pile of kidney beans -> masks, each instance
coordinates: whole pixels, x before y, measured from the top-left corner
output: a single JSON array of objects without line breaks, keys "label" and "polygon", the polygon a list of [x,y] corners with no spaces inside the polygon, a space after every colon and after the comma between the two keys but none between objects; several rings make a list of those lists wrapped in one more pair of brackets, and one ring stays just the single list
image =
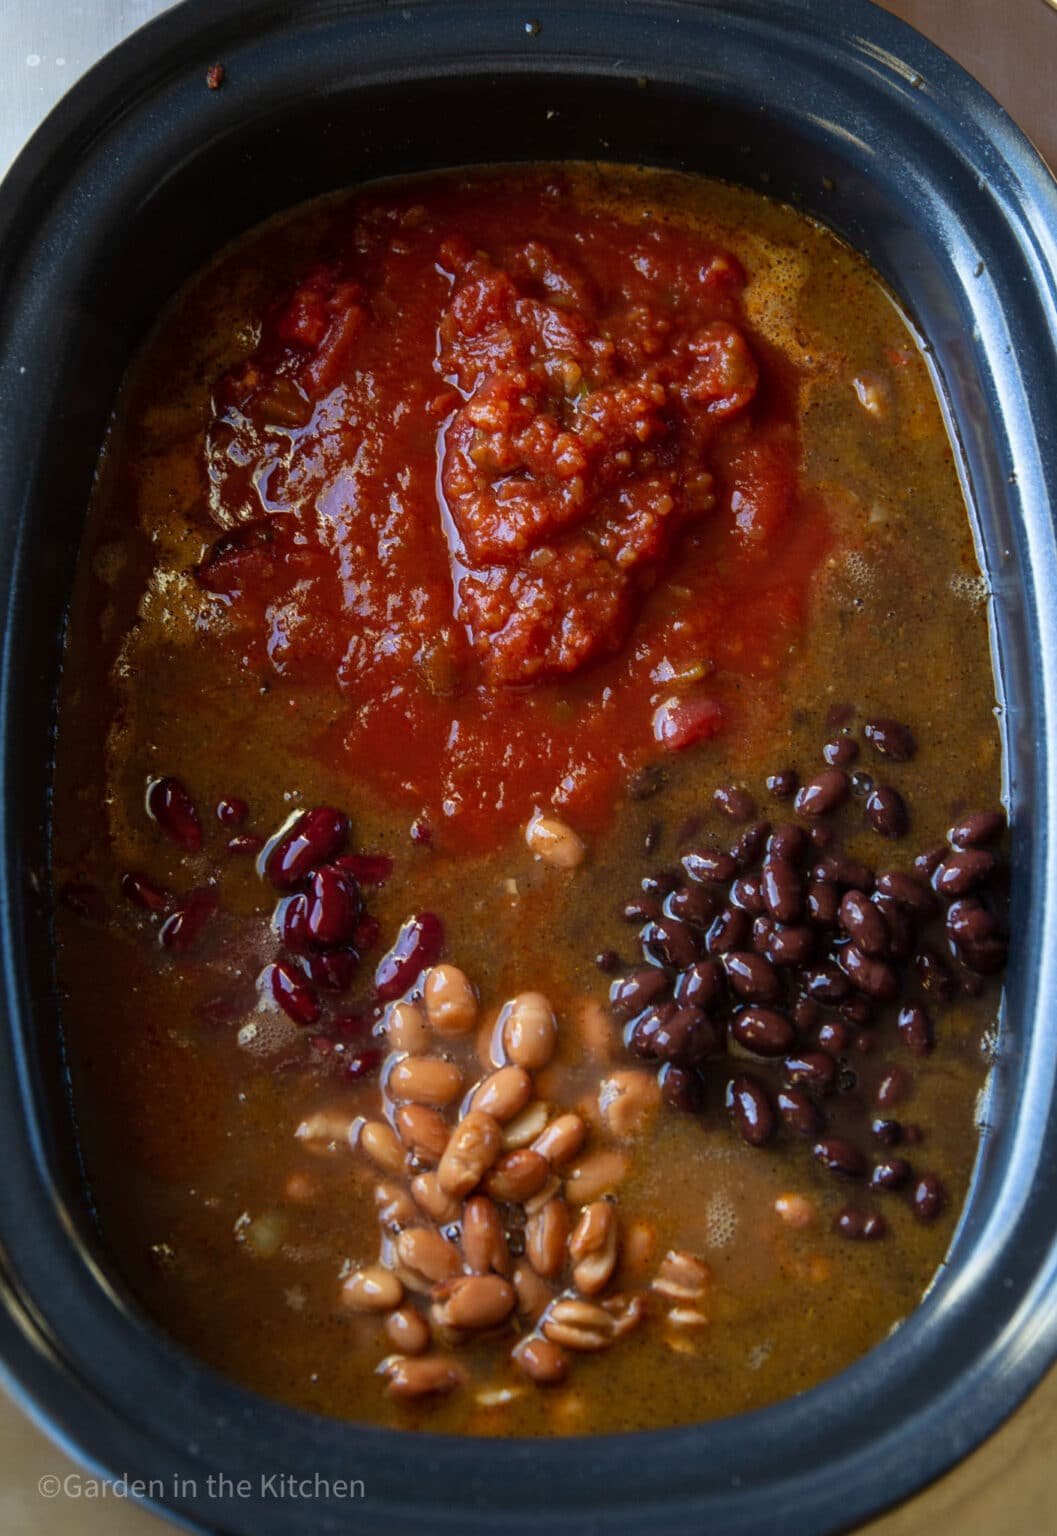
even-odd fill
[{"label": "pile of kidney beans", "polygon": [[[242,829],[249,813],[246,802],[229,796],[214,808],[227,856],[254,856],[260,876],[278,893],[270,924],[276,950],[257,976],[257,992],[267,1006],[274,1005],[303,1030],[315,1058],[326,1058],[353,1080],[368,1075],[381,1064],[383,1054],[374,1035],[387,1003],[401,996],[441,955],[444,939],[442,923],[432,912],[409,916],[364,987],[361,975],[363,956],[378,944],[379,924],[366,908],[364,887],[384,885],[394,866],[389,855],[347,852],[351,826],[344,812],[321,805],[297,812],[269,839]],[[141,871],[127,871],[120,881],[122,896],[156,921],[159,944],[178,958],[209,946],[210,930],[221,912],[216,869],[183,894],[173,893]],[[146,813],[180,851],[198,861],[207,846],[201,819],[189,792],[179,779],[164,777],[151,780],[146,794]],[[105,920],[105,903],[96,888],[80,883],[63,891],[65,901],[86,916]],[[365,998],[352,1010],[342,999],[355,982]]]},{"label": "pile of kidney beans", "polygon": [[[742,829],[728,843],[690,846],[677,866],[647,875],[623,916],[637,926],[643,962],[613,980],[610,1004],[632,1055],[658,1064],[665,1102],[694,1113],[704,1108],[707,1081],[726,1078],[725,1104],[734,1128],[750,1146],[767,1145],[781,1129],[808,1142],[822,1167],[878,1191],[909,1190],[912,1210],[925,1221],[939,1215],[946,1199],[936,1174],[916,1171],[901,1149],[923,1141],[924,1131],[889,1114],[912,1089],[912,1073],[897,1060],[864,1071],[869,1059],[888,1048],[919,1058],[932,1051],[937,1010],[959,994],[976,996],[1004,968],[1008,946],[1000,915],[1002,872],[992,847],[1003,835],[1006,817],[997,810],[968,815],[950,829],[946,843],[919,853],[908,870],[874,869],[843,854],[833,817],[859,800],[864,821],[884,838],[904,839],[909,827],[908,809],[897,790],[855,767],[861,748],[853,736],[841,733],[823,747],[824,768],[802,784],[792,768],[775,773],[766,782],[772,799],[791,804],[792,816],[761,821],[750,793],[735,785],[715,791],[715,810]],[[916,752],[910,729],[893,720],[872,720],[862,732],[880,761],[905,762]],[[880,1211],[850,1207],[839,1213],[836,1230],[851,1238],[881,1238],[887,1227]],[[620,969],[616,955],[598,956],[602,969]]]}]

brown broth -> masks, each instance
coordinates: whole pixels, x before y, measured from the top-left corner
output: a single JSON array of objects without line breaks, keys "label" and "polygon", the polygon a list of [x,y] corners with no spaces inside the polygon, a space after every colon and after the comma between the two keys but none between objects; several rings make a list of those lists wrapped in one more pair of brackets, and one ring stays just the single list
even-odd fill
[{"label": "brown broth", "polygon": [[[304,1116],[341,1098],[343,1110],[372,1114],[378,1083],[345,1085],[292,1066],[286,1030],[273,1051],[239,1046],[240,1024],[202,1019],[201,1003],[267,959],[265,896],[250,859],[226,862],[221,899],[244,948],[211,952],[209,966],[171,964],[145,921],[117,896],[122,872],[140,868],[171,888],[187,888],[187,866],[142,814],[145,779],[172,772],[191,786],[205,824],[221,795],[244,796],[252,828],[272,832],[297,805],[336,804],[351,814],[357,847],[397,853],[395,878],[370,901],[388,937],[411,910],[444,914],[448,956],[473,978],[486,1008],[527,987],[548,992],[563,1024],[553,1100],[575,1106],[600,1071],[585,1055],[573,1021],[584,998],[604,999],[608,982],[592,959],[607,948],[630,960],[633,935],[618,913],[644,873],[676,859],[676,831],[694,816],[723,835],[710,792],[733,777],[773,816],[763,779],[788,763],[813,772],[834,705],[907,721],[920,743],[914,760],[885,771],[912,807],[912,835],[894,846],[863,830],[857,804],[840,813],[848,851],[879,867],[907,867],[914,852],[939,840],[959,811],[998,801],[1001,765],[983,588],[950,443],[924,357],[887,292],[867,265],[820,227],[758,195],[675,175],[582,167],[573,176],[577,197],[708,228],[750,272],[749,320],[795,371],[804,485],[825,490],[834,523],[833,550],[817,576],[809,622],[755,727],[672,758],[659,795],[623,802],[573,877],[540,866],[516,835],[484,854],[413,847],[404,814],[306,752],[307,727],[343,707],[332,686],[248,688],[238,663],[210,644],[176,576],[201,556],[202,445],[213,378],[253,346],[253,318],[282,274],[300,270],[340,202],[297,209],[229,248],[175,298],[128,376],[101,461],[74,599],[61,701],[55,795],[55,881],[90,879],[106,894],[113,920],[96,925],[60,909],[58,955],[80,1144],[103,1241],[117,1272],[146,1310],[202,1359],[251,1388],[297,1406],[362,1421],[477,1434],[555,1434],[657,1427],[739,1413],[804,1390],[849,1365],[912,1312],[940,1265],[969,1182],[995,993],[944,1009],[933,1056],[909,1062],[886,1023],[860,1069],[865,1098],[892,1059],[914,1067],[913,1097],[900,1114],[925,1128],[919,1163],[940,1173],[951,1200],[937,1223],[916,1222],[902,1196],[881,1197],[890,1232],[881,1243],[847,1243],[830,1226],[849,1194],[785,1136],[763,1151],[741,1144],[726,1122],[719,1071],[703,1117],[661,1112],[648,1136],[632,1144],[619,1210],[655,1222],[659,1246],[691,1249],[713,1267],[708,1326],[676,1341],[653,1320],[600,1354],[576,1357],[567,1385],[540,1391],[508,1366],[509,1338],[461,1349],[473,1386],[427,1404],[403,1405],[386,1396],[375,1366],[389,1350],[379,1321],[342,1312],[336,1298],[341,1267],[375,1260],[374,1172],[357,1152],[313,1157],[293,1135]],[[804,1192],[820,1213],[807,1231],[787,1229],[772,1209],[778,1194]],[[892,393],[888,415],[876,421],[858,405],[850,380],[876,373]],[[305,1202],[283,1197],[289,1175],[306,1174],[317,1193]],[[515,1389],[508,1401],[477,1401],[478,1388]],[[647,858],[643,839],[658,821],[663,843]]]}]

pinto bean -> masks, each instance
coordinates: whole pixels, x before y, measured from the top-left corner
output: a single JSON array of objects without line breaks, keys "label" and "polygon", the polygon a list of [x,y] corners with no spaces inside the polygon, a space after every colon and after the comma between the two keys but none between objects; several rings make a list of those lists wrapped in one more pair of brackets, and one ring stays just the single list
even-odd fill
[{"label": "pinto bean", "polygon": [[462,1246],[468,1267],[473,1273],[484,1274],[492,1271],[508,1277],[513,1267],[501,1217],[494,1203],[487,1196],[474,1196],[466,1202],[462,1222]]},{"label": "pinto bean", "polygon": [[440,1185],[436,1173],[429,1171],[415,1176],[411,1183],[411,1192],[416,1203],[429,1217],[441,1226],[458,1220],[461,1208],[458,1199],[444,1190]]},{"label": "pinto bean", "polygon": [[430,1343],[430,1329],[425,1319],[415,1307],[408,1305],[391,1312],[385,1321],[385,1331],[390,1341],[402,1355],[416,1355],[424,1353]]},{"label": "pinto bean", "polygon": [[519,1260],[515,1265],[512,1278],[517,1298],[518,1312],[532,1323],[539,1317],[554,1298],[554,1291],[544,1278],[539,1275],[527,1260]]},{"label": "pinto bean", "polygon": [[525,1146],[530,1146],[545,1129],[550,1111],[548,1105],[540,1100],[535,1100],[502,1127],[504,1150],[510,1151]]},{"label": "pinto bean", "polygon": [[404,1142],[414,1155],[430,1163],[438,1162],[447,1146],[451,1130],[439,1111],[424,1105],[408,1104],[397,1109],[394,1117],[397,1131]]},{"label": "pinto bean", "polygon": [[454,1129],[438,1166],[438,1175],[442,1187],[450,1193],[461,1197],[469,1194],[499,1157],[502,1149],[502,1132],[499,1123],[490,1115],[472,1108]]},{"label": "pinto bean", "polygon": [[475,1090],[472,1099],[472,1107],[487,1113],[504,1125],[520,1113],[530,1101],[532,1094],[532,1080],[527,1072],[520,1066],[508,1066],[499,1069],[483,1079]]},{"label": "pinto bean", "polygon": [[489,1195],[495,1200],[508,1203],[522,1204],[540,1191],[548,1181],[551,1172],[549,1163],[541,1154],[528,1148],[523,1148],[502,1155],[486,1175],[484,1182]]},{"label": "pinto bean", "polygon": [[407,1057],[395,1063],[386,1080],[386,1087],[392,1098],[441,1109],[454,1102],[461,1094],[463,1085],[461,1072],[455,1064],[435,1057],[421,1055]]},{"label": "pinto bean", "polygon": [[413,1004],[402,1002],[391,1005],[386,1020],[386,1032],[389,1044],[392,1050],[410,1055],[422,1055],[432,1047],[432,1041],[428,1024],[421,1010]]},{"label": "pinto bean", "polygon": [[706,1294],[712,1283],[712,1271],[706,1262],[684,1250],[669,1250],[662,1262],[650,1288],[669,1301],[685,1303],[698,1301]]},{"label": "pinto bean", "polygon": [[615,1071],[601,1081],[598,1092],[598,1104],[601,1117],[608,1130],[619,1139],[641,1134],[647,1129],[660,1105],[661,1089],[655,1073],[635,1069]]},{"label": "pinto bean", "polygon": [[478,1015],[478,1002],[476,993],[469,979],[461,969],[451,964],[440,964],[432,967],[427,973],[424,984],[423,997],[427,1019],[434,1032],[441,1037],[458,1037],[470,1033],[476,1024]]},{"label": "pinto bean", "polygon": [[561,1348],[545,1337],[533,1335],[521,1341],[512,1352],[511,1359],[525,1375],[538,1385],[549,1385],[560,1384],[568,1376],[569,1362]]},{"label": "pinto bean", "polygon": [[418,1210],[410,1193],[403,1185],[388,1181],[384,1181],[376,1185],[374,1191],[374,1201],[380,1225],[386,1232],[397,1232],[404,1226],[416,1221],[418,1217]]},{"label": "pinto bean", "polygon": [[586,846],[573,829],[557,817],[544,814],[537,809],[525,829],[525,840],[530,850],[538,859],[554,868],[570,872],[581,864],[586,854]]},{"label": "pinto bean", "polygon": [[557,1023],[549,1000],[541,993],[527,992],[518,995],[509,1002],[503,1012],[502,1037],[505,1051],[511,1063],[531,1071],[540,1070],[551,1061],[557,1042]]},{"label": "pinto bean", "polygon": [[381,1265],[377,1264],[355,1271],[346,1278],[341,1287],[341,1302],[347,1309],[358,1312],[373,1313],[389,1312],[399,1305],[403,1297],[403,1285],[395,1272]]},{"label": "pinto bean", "polygon": [[544,1315],[541,1325],[544,1336],[554,1344],[578,1352],[596,1352],[608,1346],[613,1341],[615,1325],[612,1315],[599,1305],[579,1298],[562,1297],[553,1302]]},{"label": "pinto bean", "polygon": [[460,1272],[461,1260],[458,1248],[435,1229],[420,1226],[406,1228],[397,1235],[396,1244],[398,1258],[405,1271],[430,1286],[451,1278]]},{"label": "pinto bean", "polygon": [[591,1154],[573,1167],[564,1181],[567,1198],[575,1205],[587,1205],[615,1189],[623,1179],[627,1168],[627,1156],[615,1149],[602,1149]]},{"label": "pinto bean", "polygon": [[618,1238],[618,1226],[616,1212],[611,1203],[603,1200],[594,1202],[585,1207],[569,1240],[569,1251],[575,1286],[583,1295],[593,1295],[605,1288],[611,1278],[616,1265]]},{"label": "pinto bean", "polygon": [[399,1173],[404,1171],[406,1159],[406,1151],[396,1133],[385,1121],[367,1121],[362,1127],[359,1138],[359,1144],[374,1163],[385,1171],[391,1173]]},{"label": "pinto bean", "polygon": [[449,1357],[437,1355],[421,1355],[416,1358],[400,1356],[390,1357],[382,1366],[387,1379],[387,1394],[402,1399],[413,1399],[450,1392],[465,1382],[465,1371]]},{"label": "pinto bean", "polygon": [[525,1229],[526,1255],[536,1273],[548,1279],[556,1277],[564,1266],[569,1226],[568,1208],[560,1197],[554,1196],[543,1207],[528,1218]]},{"label": "pinto bean", "polygon": [[434,1320],[440,1327],[473,1331],[496,1327],[510,1316],[516,1305],[517,1297],[514,1288],[507,1280],[496,1274],[458,1276],[440,1287],[433,1309]]},{"label": "pinto bean", "polygon": [[586,1134],[586,1128],[581,1117],[570,1112],[559,1116],[549,1123],[532,1144],[532,1150],[540,1154],[554,1168],[559,1168],[577,1154],[583,1144]]}]

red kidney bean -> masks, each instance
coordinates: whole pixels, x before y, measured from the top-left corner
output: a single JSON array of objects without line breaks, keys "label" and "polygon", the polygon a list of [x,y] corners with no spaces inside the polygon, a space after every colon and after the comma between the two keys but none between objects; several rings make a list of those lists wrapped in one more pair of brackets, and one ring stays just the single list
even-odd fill
[{"label": "red kidney bean", "polygon": [[320,1005],[303,972],[293,962],[275,961],[266,966],[261,975],[259,985],[267,992],[294,1023],[303,1027],[317,1023],[321,1013]]},{"label": "red kidney bean", "polygon": [[120,890],[125,897],[144,910],[157,914],[163,912],[168,906],[171,900],[171,895],[142,872],[130,871],[122,876],[120,883]]},{"label": "red kidney bean", "polygon": [[614,1018],[620,1023],[637,1015],[650,1005],[660,1001],[669,993],[671,986],[670,978],[657,967],[644,967],[634,971],[614,982],[610,989],[609,1002]]},{"label": "red kidney bean", "polygon": [[936,903],[931,891],[921,878],[896,871],[887,871],[877,875],[876,886],[877,891],[911,910],[923,920],[930,918],[936,912]]},{"label": "red kidney bean", "polygon": [[899,985],[895,972],[883,961],[866,955],[852,942],[842,948],[838,957],[838,964],[855,987],[867,996],[882,1002],[893,1001],[898,994]]},{"label": "red kidney bean", "polygon": [[327,948],[348,942],[355,931],[362,907],[360,891],[353,877],[334,865],[325,865],[312,875],[310,892],[308,897],[306,922],[309,935],[314,943]]},{"label": "red kidney bean", "polygon": [[890,1191],[897,1190],[905,1186],[912,1176],[911,1164],[902,1158],[894,1157],[880,1162],[874,1167],[870,1179],[871,1187]]},{"label": "red kidney bean", "polygon": [[334,861],[337,865],[356,880],[359,885],[377,887],[384,885],[390,877],[394,866],[393,859],[387,855],[345,854]]},{"label": "red kidney bean", "polygon": [[879,1240],[884,1237],[887,1229],[883,1216],[875,1212],[863,1212],[851,1207],[846,1207],[836,1217],[834,1226],[839,1235],[850,1240],[859,1241]]},{"label": "red kidney bean", "polygon": [[871,1134],[884,1146],[891,1147],[900,1144],[903,1138],[903,1127],[897,1120],[878,1117],[871,1121]]},{"label": "red kidney bean", "polygon": [[383,1052],[377,1047],[368,1047],[347,1057],[344,1070],[346,1077],[351,1080],[358,1081],[376,1072],[383,1059]]},{"label": "red kidney bean", "polygon": [[319,867],[333,860],[342,850],[349,833],[348,818],[340,811],[330,807],[316,807],[302,813],[291,827],[274,840],[265,856],[263,872],[278,889],[292,889]]},{"label": "red kidney bean", "polygon": [[923,1009],[917,1005],[907,1005],[901,1009],[898,1018],[898,1028],[903,1042],[914,1055],[923,1056],[929,1053],[933,1046],[933,1031],[931,1022]]},{"label": "red kidney bean", "polygon": [[761,1147],[772,1138],[775,1128],[775,1115],[766,1091],[759,1080],[746,1073],[729,1079],[726,1091],[726,1106],[737,1131],[748,1144]]},{"label": "red kidney bean", "polygon": [[867,1171],[867,1160],[859,1148],[848,1139],[837,1137],[830,1137],[818,1141],[813,1148],[814,1155],[821,1165],[829,1171],[849,1177],[862,1177]]},{"label": "red kidney bean", "polygon": [[188,792],[180,781],[171,777],[163,777],[150,781],[146,795],[146,808],[149,815],[169,838],[188,853],[198,853],[202,845],[202,830],[198,815]]},{"label": "red kidney bean", "polygon": [[886,1108],[902,1103],[909,1095],[912,1088],[912,1081],[908,1073],[899,1065],[890,1066],[879,1081],[875,1095],[876,1101],[879,1106]]},{"label": "red kidney bean", "polygon": [[695,927],[704,929],[708,927],[722,906],[721,898],[707,886],[693,885],[670,892],[665,901],[663,910],[668,916]]},{"label": "red kidney bean", "polygon": [[763,821],[757,821],[747,825],[730,849],[731,856],[739,868],[743,869],[756,862],[764,850],[770,831],[770,823]]},{"label": "red kidney bean", "polygon": [[730,890],[730,900],[731,904],[755,916],[766,910],[761,876],[753,874],[739,876],[732,884]]},{"label": "red kidney bean", "polygon": [[767,940],[766,955],[775,966],[786,967],[801,965],[808,961],[815,951],[816,937],[814,929],[805,924],[792,925],[774,924]]},{"label": "red kidney bean", "polygon": [[674,1008],[660,1023],[650,1039],[650,1055],[655,1059],[669,1061],[684,1068],[693,1066],[716,1052],[721,1042],[719,1030],[699,1009],[688,1006]]},{"label": "red kidney bean", "polygon": [[370,914],[365,913],[361,918],[352,941],[352,946],[356,951],[361,956],[374,946],[380,936],[380,924],[377,918]]},{"label": "red kidney bean", "polygon": [[707,1012],[713,1008],[723,994],[724,982],[722,967],[714,960],[709,959],[696,962],[681,973],[676,980],[674,996],[678,1003],[693,1006]]},{"label": "red kidney bean", "polygon": [[732,1035],[742,1047],[760,1056],[769,1057],[784,1056],[795,1043],[796,1033],[791,1023],[785,1015],[773,1009],[754,1005],[742,1009],[731,1019],[730,1030]]},{"label": "red kidney bean", "polygon": [[762,890],[767,909],[777,922],[792,923],[800,913],[803,897],[803,889],[799,874],[791,860],[769,852],[762,865]]},{"label": "red kidney bean", "polygon": [[641,931],[640,938],[644,956],[657,959],[661,964],[681,969],[693,963],[699,956],[699,946],[689,926],[675,919],[663,917],[648,924]]},{"label": "red kidney bean", "polygon": [[840,768],[846,768],[856,761],[859,755],[859,745],[855,739],[847,735],[834,738],[823,745],[822,750],[822,757],[828,765]]},{"label": "red kidney bean", "polygon": [[750,938],[752,927],[748,914],[736,908],[724,907],[711,926],[706,937],[706,949],[710,955],[724,954],[730,950],[743,948]]},{"label": "red kidney bean", "polygon": [[727,785],[716,789],[713,796],[714,803],[718,810],[730,819],[736,821],[748,821],[755,813],[755,803],[750,793],[743,786]]},{"label": "red kidney bean", "polygon": [[807,995],[816,1001],[826,1004],[836,1003],[848,995],[849,983],[847,978],[833,962],[826,960],[803,972],[800,979],[801,985]]},{"label": "red kidney bean", "polygon": [[286,948],[298,954],[305,954],[310,947],[310,937],[307,921],[309,903],[306,894],[296,893],[291,896],[280,899],[273,914],[272,927],[277,937]]},{"label": "red kidney bean", "polygon": [[799,776],[795,768],[789,767],[769,775],[766,780],[766,788],[771,796],[779,800],[788,800],[794,796],[799,785]]},{"label": "red kidney bean", "polygon": [[240,591],[244,581],[251,570],[266,574],[272,570],[276,556],[273,549],[278,518],[271,517],[264,521],[243,524],[222,534],[212,545],[201,562],[192,567],[192,573],[198,585],[211,593],[230,596]]},{"label": "red kidney bean", "polygon": [[852,888],[867,893],[872,890],[874,882],[873,872],[867,866],[840,853],[827,853],[812,869],[810,879],[815,882],[831,882],[839,887]]},{"label": "red kidney bean", "polygon": [[863,954],[871,958],[883,957],[887,952],[889,945],[888,929],[882,914],[861,890],[847,890],[842,898],[838,916],[840,925]]},{"label": "red kidney bean", "polygon": [[340,993],[346,991],[352,983],[359,965],[359,959],[355,951],[349,948],[340,948],[308,956],[305,962],[309,978],[313,984],[325,991]]},{"label": "red kidney bean", "polygon": [[809,838],[804,829],[793,823],[783,823],[773,830],[767,842],[767,855],[794,863],[804,858],[810,847]]},{"label": "red kidney bean", "polygon": [[947,913],[946,926],[950,939],[959,946],[974,945],[994,937],[997,931],[997,922],[994,916],[975,898],[963,898],[952,903]]},{"label": "red kidney bean", "polygon": [[916,939],[914,920],[912,911],[895,900],[882,894],[875,894],[871,899],[884,920],[888,935],[888,952],[892,959],[904,960],[910,957],[914,950]]},{"label": "red kidney bean", "polygon": [[729,853],[711,849],[698,849],[686,853],[681,860],[689,878],[698,882],[715,882],[725,884],[734,878],[737,871],[737,867],[733,858]]},{"label": "red kidney bean", "polygon": [[953,899],[967,895],[987,882],[994,873],[996,862],[994,855],[985,849],[970,848],[947,856],[937,867],[932,877],[934,888],[939,894]]},{"label": "red kidney bean", "polygon": [[839,891],[837,885],[826,882],[812,882],[807,886],[806,901],[807,915],[812,922],[821,927],[833,927],[836,923],[839,907]]},{"label": "red kidney bean", "polygon": [[248,814],[248,805],[244,800],[238,797],[225,797],[218,801],[215,812],[216,816],[221,825],[230,829],[239,827],[243,824]]},{"label": "red kidney bean", "polygon": [[416,845],[429,848],[433,842],[433,830],[428,821],[423,817],[418,817],[412,823],[409,829],[410,840]]},{"label": "red kidney bean", "polygon": [[436,914],[425,912],[407,919],[401,928],[393,946],[377,965],[374,979],[377,996],[383,1001],[391,1001],[402,996],[423,972],[439,960],[444,940],[443,926]]},{"label": "red kidney bean", "polygon": [[780,1089],[776,1096],[776,1104],[779,1116],[788,1129],[795,1135],[808,1139],[816,1137],[820,1126],[820,1116],[818,1110],[806,1092],[797,1087],[787,1087]]},{"label": "red kidney bean", "polygon": [[876,718],[866,722],[864,726],[864,735],[873,748],[882,756],[892,761],[902,763],[910,760],[915,756],[916,746],[914,737],[908,726],[887,718]]},{"label": "red kidney bean", "polygon": [[740,998],[753,1003],[768,1003],[774,1001],[779,992],[779,983],[773,968],[762,955],[747,951],[730,951],[724,955],[724,969],[732,991]]},{"label": "red kidney bean", "polygon": [[892,839],[898,839],[906,834],[909,824],[909,815],[903,798],[892,786],[881,785],[874,788],[867,798],[865,808],[866,816],[870,824],[879,835]]},{"label": "red kidney bean", "polygon": [[805,1052],[788,1057],[784,1064],[784,1072],[788,1082],[821,1094],[826,1094],[833,1090],[836,1073],[836,1068],[833,1058],[822,1050]]},{"label": "red kidney bean", "polygon": [[226,844],[226,851],[232,855],[249,855],[255,857],[260,853],[264,846],[264,839],[256,834],[243,834],[233,835]]},{"label": "red kidney bean", "polygon": [[819,1049],[832,1057],[840,1057],[848,1047],[849,1032],[847,1026],[839,1020],[824,1022],[818,1030],[817,1041]]},{"label": "red kidney bean", "polygon": [[216,892],[208,887],[197,887],[179,899],[158,930],[158,937],[163,947],[176,952],[184,952],[191,948],[198,939],[216,909],[218,903]]},{"label": "red kidney bean", "polygon": [[918,1179],[911,1197],[912,1210],[918,1219],[928,1222],[939,1216],[946,1204],[946,1193],[943,1185],[935,1173],[927,1172]]},{"label": "red kidney bean", "polygon": [[949,969],[941,957],[933,950],[927,947],[922,947],[915,956],[914,964],[920,986],[928,995],[942,1001],[949,1001],[954,992],[953,979]]},{"label": "red kidney bean", "polygon": [[1000,810],[976,812],[965,817],[948,831],[948,841],[958,849],[975,848],[995,841],[1001,837],[1006,825],[1006,817],[1004,812]]},{"label": "red kidney bean", "polygon": [[829,814],[844,802],[849,792],[849,776],[840,768],[832,767],[824,770],[803,785],[795,796],[794,807],[798,814],[814,818]]},{"label": "red kidney bean", "polygon": [[672,1108],[684,1112],[695,1113],[700,1111],[704,1097],[702,1081],[699,1074],[691,1069],[679,1067],[667,1063],[660,1069],[659,1078],[663,1101]]}]

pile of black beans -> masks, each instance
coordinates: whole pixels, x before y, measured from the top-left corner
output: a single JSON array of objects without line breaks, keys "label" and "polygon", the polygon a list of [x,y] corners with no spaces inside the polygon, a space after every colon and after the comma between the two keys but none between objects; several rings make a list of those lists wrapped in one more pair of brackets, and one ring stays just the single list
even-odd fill
[{"label": "pile of black beans", "polygon": [[[933,1051],[937,1012],[960,994],[975,996],[1005,968],[1008,945],[1001,916],[1004,873],[992,848],[1005,833],[1005,814],[990,810],[964,816],[949,832],[946,842],[893,869],[874,869],[842,853],[838,826],[848,824],[858,800],[865,823],[884,839],[905,840],[911,822],[899,791],[856,767],[861,747],[853,735],[842,732],[823,746],[824,769],[802,783],[790,767],[767,778],[768,796],[791,807],[792,816],[763,820],[751,795],[743,786],[722,786],[714,796],[718,818],[741,827],[732,838],[684,848],[679,865],[648,874],[622,915],[637,926],[643,961],[614,980],[609,997],[630,1054],[658,1064],[665,1103],[678,1110],[702,1112],[710,1084],[723,1085],[726,1109],[737,1133],[753,1147],[767,1144],[782,1130],[809,1143],[823,1168],[878,1191],[906,1191],[916,1216],[932,1221],[945,1206],[945,1191],[936,1173],[916,1171],[902,1150],[925,1139],[923,1130],[892,1117],[891,1108],[910,1096],[914,1061]],[[906,762],[916,753],[912,732],[896,721],[867,720],[862,734],[877,761]],[[881,1211],[851,1207],[840,1211],[835,1228],[848,1238],[871,1239],[885,1235]],[[890,1045],[907,1059],[866,1065]],[[602,955],[598,964],[615,970],[616,956]]]}]

